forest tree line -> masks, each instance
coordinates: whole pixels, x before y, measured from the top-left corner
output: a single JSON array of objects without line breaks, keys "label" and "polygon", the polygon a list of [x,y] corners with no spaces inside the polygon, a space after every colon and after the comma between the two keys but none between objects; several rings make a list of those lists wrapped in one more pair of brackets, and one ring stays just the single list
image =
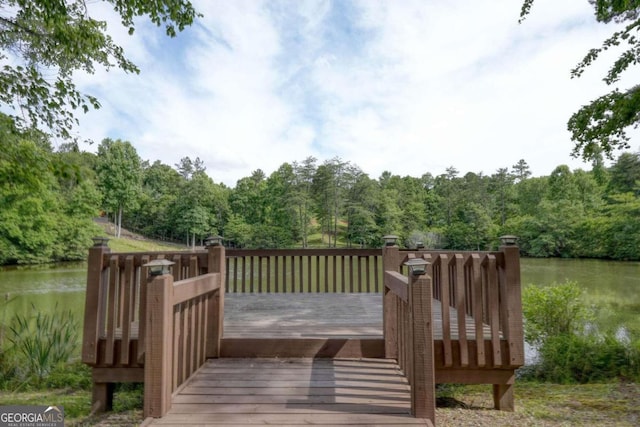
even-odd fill
[{"label": "forest tree line", "polygon": [[140,159],[132,143],[105,138],[94,153],[80,151],[74,142],[54,148],[42,133],[19,131],[9,117],[0,115],[0,264],[27,263],[83,259],[94,235],[102,233],[92,219],[101,214],[120,225],[151,238],[198,246],[209,234],[223,235],[228,245],[250,248],[323,247],[380,247],[384,234],[397,234],[405,246],[414,247],[421,241],[426,247],[465,250],[494,248],[501,234],[517,234],[523,255],[538,257],[585,257],[640,260],[640,153],[624,152],[607,168],[598,157],[589,172],[559,164],[549,176],[533,177],[524,158],[509,167],[501,168],[492,173],[470,172],[463,175],[452,166],[437,177],[426,171],[421,177],[401,176],[386,172],[374,180],[352,162],[336,158],[320,162],[312,157],[284,164],[268,175],[260,169],[237,181],[234,189],[213,181],[201,159],[182,158],[175,166]]}]

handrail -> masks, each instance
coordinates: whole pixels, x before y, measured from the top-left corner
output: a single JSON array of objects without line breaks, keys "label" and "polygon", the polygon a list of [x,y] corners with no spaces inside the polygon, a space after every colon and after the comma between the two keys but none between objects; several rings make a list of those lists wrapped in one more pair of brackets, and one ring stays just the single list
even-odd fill
[{"label": "handrail", "polygon": [[377,293],[382,291],[381,249],[227,249],[227,274],[226,292],[235,293],[255,292],[280,293],[318,292],[331,293],[358,293],[362,292]]},{"label": "handrail", "polygon": [[[176,282],[172,274],[167,274],[153,277],[147,287],[147,307],[145,338],[146,346],[144,377],[145,381],[144,412],[145,417],[161,417],[171,408],[171,396],[205,361],[207,357],[217,356],[211,352],[218,350],[221,337],[221,324],[223,317],[223,306],[220,302],[224,292],[224,247],[217,247],[210,250],[209,269],[218,271]],[[217,260],[218,266],[213,265]]]},{"label": "handrail", "polygon": [[[145,394],[156,395],[164,393],[160,401],[154,400],[151,408],[145,411],[151,414],[163,413],[167,403],[165,395],[178,387],[209,357],[219,356],[223,325],[225,269],[225,253],[223,247],[212,247],[205,251],[189,252],[113,253],[105,246],[94,246],[89,251],[82,361],[94,368],[94,378],[98,371],[100,380],[94,382],[93,404],[104,410],[109,408],[113,388],[106,385],[111,382],[126,381],[141,381],[143,376],[156,375],[145,379],[148,384],[160,382],[158,386],[145,386]],[[172,261],[171,274],[160,276],[171,282],[157,286],[149,279],[148,268],[143,266],[150,261],[164,258]],[[158,367],[156,360],[171,360],[171,369],[167,377],[166,366]],[[169,356],[168,351],[176,352]]]},{"label": "handrail", "polygon": [[[396,247],[383,250],[385,270],[406,271],[402,264],[412,257],[422,257],[428,262],[426,274],[433,279],[433,299],[439,301],[441,322],[435,330],[435,338],[442,342],[443,367],[517,367],[524,364],[524,356],[519,251],[516,246],[501,246],[499,251],[480,252],[470,251],[401,251]],[[470,340],[476,341],[477,345],[468,345]],[[454,351],[454,343],[458,340],[457,351]]]},{"label": "handrail", "polygon": [[419,277],[413,276],[408,278],[396,271],[386,271],[385,272],[385,284],[386,306],[393,305],[394,310],[384,311],[385,325],[397,332],[395,337],[391,337],[385,334],[385,340],[390,339],[397,347],[398,363],[406,376],[411,387],[411,413],[418,418],[426,418],[435,424],[435,385],[432,308],[431,295],[431,279],[425,275]]}]

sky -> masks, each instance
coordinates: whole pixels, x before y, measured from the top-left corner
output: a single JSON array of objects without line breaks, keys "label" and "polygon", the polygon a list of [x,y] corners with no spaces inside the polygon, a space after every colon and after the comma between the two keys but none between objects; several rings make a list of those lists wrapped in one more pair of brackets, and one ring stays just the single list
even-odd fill
[{"label": "sky", "polygon": [[[109,32],[141,70],[139,76],[114,69],[76,75],[78,88],[99,98],[102,108],[80,116],[79,136],[96,142],[82,147],[92,152],[105,137],[130,141],[142,159],[174,166],[182,157],[201,158],[213,180],[230,186],[259,168],[269,175],[284,163],[300,162],[312,155],[320,164],[335,157],[353,163],[375,180],[385,171],[404,176],[440,175],[451,165],[463,175],[468,172],[491,174],[524,158],[535,176],[549,175],[558,164],[588,170],[592,166],[570,156],[573,146],[566,124],[573,111],[611,89],[602,80],[616,53],[605,55],[579,79],[570,79],[570,71],[592,47],[597,47],[616,27],[597,23],[588,0],[536,0],[530,16],[519,25],[520,0],[316,0],[195,0],[194,5],[204,16],[173,40],[152,24],[141,19],[133,36],[128,35],[113,12],[101,4],[92,5],[92,13],[108,22]],[[638,69],[629,70],[619,84],[622,90],[640,80]],[[634,136],[631,150],[638,150],[638,138]]]}]

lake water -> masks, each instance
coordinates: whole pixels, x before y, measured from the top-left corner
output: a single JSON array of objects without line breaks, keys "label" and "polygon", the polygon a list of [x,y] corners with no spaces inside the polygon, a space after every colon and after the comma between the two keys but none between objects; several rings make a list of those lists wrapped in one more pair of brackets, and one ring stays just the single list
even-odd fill
[{"label": "lake water", "polygon": [[[605,327],[614,327],[622,325],[640,334],[640,262],[623,262],[592,260],[558,259],[522,259],[521,266],[522,282],[524,286],[537,285],[546,285],[554,282],[561,283],[567,280],[576,280],[585,291],[585,300],[596,308],[598,323]],[[84,307],[84,296],[86,276],[86,263],[68,263],[63,264],[29,267],[0,267],[0,323],[14,313],[28,314],[35,308],[42,311],[51,311],[56,307],[70,309],[82,319]]]}]

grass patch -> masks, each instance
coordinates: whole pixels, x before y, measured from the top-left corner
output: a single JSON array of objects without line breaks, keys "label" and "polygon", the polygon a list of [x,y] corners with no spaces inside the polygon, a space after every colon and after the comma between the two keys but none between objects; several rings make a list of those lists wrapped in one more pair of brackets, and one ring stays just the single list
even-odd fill
[{"label": "grass patch", "polygon": [[458,401],[459,405],[448,408],[438,407],[436,414],[436,421],[439,426],[480,425],[503,426],[557,426],[580,425],[637,426],[640,419],[640,385],[631,383],[619,383],[568,385],[551,384],[532,382],[520,382],[515,384],[515,400],[516,408],[513,413],[493,410],[492,390],[490,385],[474,385],[450,387],[446,389],[446,394],[449,398]]},{"label": "grass patch", "polygon": [[183,245],[172,244],[168,243],[161,243],[156,241],[140,240],[135,240],[127,238],[111,238],[108,243],[109,246],[113,252],[137,252],[160,251],[166,251],[187,250],[190,249]]},{"label": "grass patch", "polygon": [[69,387],[58,388],[40,391],[14,392],[0,391],[0,406],[9,405],[52,405],[64,407],[65,415],[65,425],[72,426],[86,426],[95,425],[106,420],[108,425],[136,425],[142,423],[143,393],[142,384],[118,384],[114,394],[113,411],[102,414],[91,415],[91,389],[73,389]]},{"label": "grass patch", "polygon": [[64,407],[65,417],[65,421],[70,421],[77,420],[88,417],[91,406],[91,392],[84,390],[74,390],[66,388],[62,389],[58,389],[38,391],[20,392],[12,392],[0,391],[0,406],[11,405],[45,405],[60,406]]}]

